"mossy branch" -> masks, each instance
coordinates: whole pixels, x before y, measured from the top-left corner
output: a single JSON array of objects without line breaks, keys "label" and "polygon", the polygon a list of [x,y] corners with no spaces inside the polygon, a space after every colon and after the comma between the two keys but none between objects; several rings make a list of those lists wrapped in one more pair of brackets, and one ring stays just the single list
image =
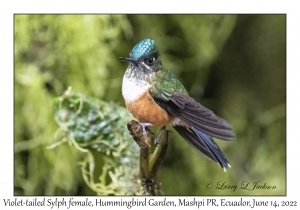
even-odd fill
[{"label": "mossy branch", "polygon": [[127,141],[130,137],[125,125],[132,117],[126,109],[113,103],[110,103],[96,99],[74,91],[70,87],[68,90],[61,96],[55,99],[53,104],[55,119],[62,134],[57,139],[61,141],[52,145],[47,148],[53,148],[61,143],[67,141],[85,156],[84,160],[80,163],[83,177],[88,186],[99,195],[141,195],[140,184],[137,180],[139,172],[138,167],[139,147],[132,141]]}]

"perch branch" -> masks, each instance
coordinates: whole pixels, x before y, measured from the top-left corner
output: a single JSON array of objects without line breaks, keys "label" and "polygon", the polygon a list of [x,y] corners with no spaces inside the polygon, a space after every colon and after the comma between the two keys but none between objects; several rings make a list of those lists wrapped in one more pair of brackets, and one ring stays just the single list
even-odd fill
[{"label": "perch branch", "polygon": [[151,143],[153,140],[153,133],[146,127],[146,136],[143,135],[143,129],[141,125],[136,121],[132,120],[127,125],[130,134],[133,138],[140,148],[140,178],[145,191],[146,195],[161,195],[162,193],[160,189],[160,184],[157,177],[158,170],[162,162],[167,150],[168,140],[172,137],[171,132],[161,128],[158,138],[158,143],[155,148],[153,153],[150,155],[151,149]]}]

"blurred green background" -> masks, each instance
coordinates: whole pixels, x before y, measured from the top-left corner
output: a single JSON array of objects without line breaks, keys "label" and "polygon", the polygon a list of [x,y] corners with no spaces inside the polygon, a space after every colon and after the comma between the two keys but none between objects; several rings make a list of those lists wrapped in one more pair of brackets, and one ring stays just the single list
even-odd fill
[{"label": "blurred green background", "polygon": [[[218,164],[208,160],[198,153],[176,134],[169,143],[167,154],[159,172],[159,176],[165,195],[285,195],[286,191],[286,15],[280,15],[14,15],[14,22],[14,130],[15,144],[14,167],[14,195],[96,195],[84,182],[78,163],[82,158],[82,154],[66,143],[50,151],[45,148],[55,142],[54,135],[58,127],[54,120],[52,105],[54,98],[61,95],[69,86],[86,95],[125,106],[121,93],[122,78],[128,64],[120,61],[118,56],[128,56],[133,46],[141,40],[147,38],[154,39],[157,43],[161,53],[164,66],[176,75],[186,88],[191,96],[223,118],[230,122],[237,136],[236,141],[230,142],[216,140],[232,166],[225,174]],[[249,189],[257,181],[262,185],[276,186],[276,189],[257,189],[251,190],[239,189],[243,181],[250,182]],[[237,190],[227,189],[218,189],[222,184],[237,186]]]}]

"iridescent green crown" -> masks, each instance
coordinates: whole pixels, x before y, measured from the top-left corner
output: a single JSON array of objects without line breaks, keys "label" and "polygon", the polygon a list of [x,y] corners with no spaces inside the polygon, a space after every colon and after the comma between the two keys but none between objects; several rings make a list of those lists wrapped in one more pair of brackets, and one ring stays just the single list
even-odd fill
[{"label": "iridescent green crown", "polygon": [[137,60],[143,56],[149,55],[157,50],[157,46],[154,40],[146,39],[143,40],[134,46],[130,54],[130,57],[136,60]]}]

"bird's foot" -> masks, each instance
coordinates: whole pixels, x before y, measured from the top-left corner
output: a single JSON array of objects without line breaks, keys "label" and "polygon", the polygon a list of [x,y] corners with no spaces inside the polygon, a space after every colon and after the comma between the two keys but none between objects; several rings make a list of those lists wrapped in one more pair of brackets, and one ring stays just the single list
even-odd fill
[{"label": "bird's foot", "polygon": [[166,126],[162,126],[160,129],[158,136],[154,139],[154,143],[157,144],[159,143],[160,136],[162,132],[162,130],[165,130]]},{"label": "bird's foot", "polygon": [[140,123],[141,127],[142,125],[143,131],[143,132],[144,137],[147,133],[145,128],[150,126],[154,126],[150,123]]}]

